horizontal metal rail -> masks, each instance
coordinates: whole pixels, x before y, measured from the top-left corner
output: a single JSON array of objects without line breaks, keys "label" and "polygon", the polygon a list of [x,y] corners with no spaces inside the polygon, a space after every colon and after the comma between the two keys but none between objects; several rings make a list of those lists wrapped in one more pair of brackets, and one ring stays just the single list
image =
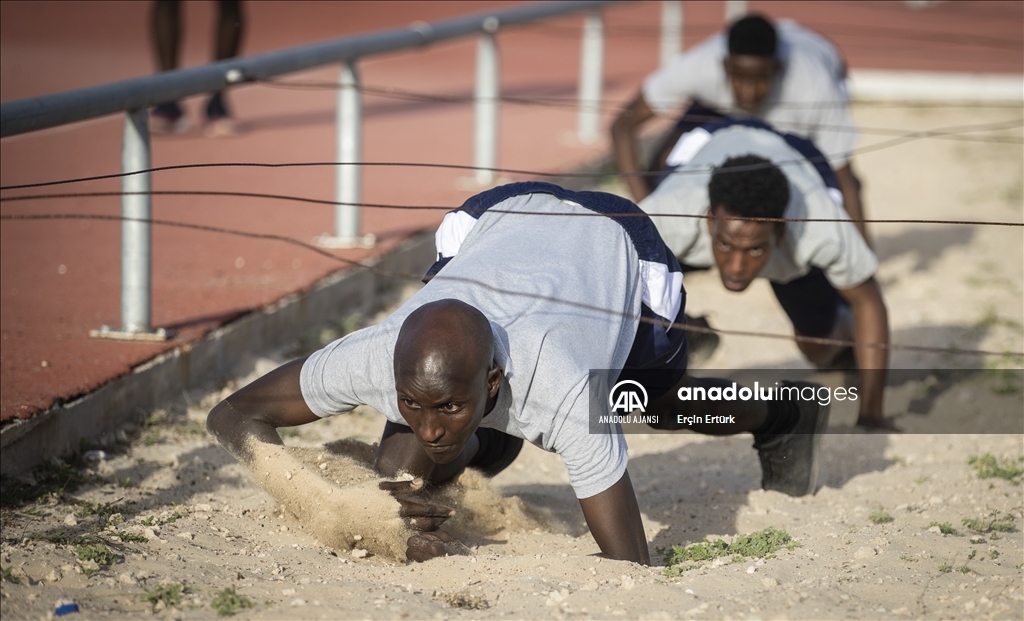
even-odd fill
[{"label": "horizontal metal rail", "polygon": [[487,11],[433,23],[419,22],[404,28],[353,36],[251,56],[226,60],[206,65],[0,104],[0,137],[6,137],[135,109],[141,109],[190,96],[219,91],[231,86],[255,80],[261,80],[325,65],[354,60],[363,57],[417,47],[495,29],[495,19],[500,27],[524,24],[544,18],[579,12],[615,3],[609,0],[584,0],[545,3],[497,11]]}]

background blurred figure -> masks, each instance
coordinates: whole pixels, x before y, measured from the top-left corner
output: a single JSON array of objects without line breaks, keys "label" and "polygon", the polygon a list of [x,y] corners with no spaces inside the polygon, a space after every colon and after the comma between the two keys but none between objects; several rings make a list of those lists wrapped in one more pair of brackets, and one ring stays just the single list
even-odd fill
[{"label": "background blurred figure", "polygon": [[[181,2],[177,0],[157,0],[153,5],[152,25],[155,44],[161,72],[178,68],[179,47],[182,38],[181,25]],[[236,56],[240,46],[243,24],[240,0],[219,0],[218,5],[219,13],[214,42],[214,60],[222,60]],[[235,126],[224,100],[224,92],[213,93],[205,108],[204,133],[209,136],[226,136],[235,134]],[[171,134],[183,133],[189,126],[189,120],[175,100],[155,106],[151,115],[151,129],[154,133]]]},{"label": "background blurred figure", "polygon": [[[656,115],[669,115],[682,104],[689,103],[674,132],[657,151],[649,168],[654,171],[663,170],[674,147],[682,134],[707,122],[726,117],[753,117],[765,120],[782,130],[810,139],[827,158],[837,175],[847,211],[853,219],[863,219],[859,182],[850,167],[849,155],[856,141],[856,128],[849,114],[845,63],[839,50],[824,37],[791,21],[771,22],[761,15],[751,15],[735,21],[726,33],[719,33],[681,54],[646,78],[638,95],[619,115],[612,126],[612,136],[618,168],[623,174],[640,171],[637,138],[640,127]],[[651,182],[643,177],[627,176],[626,180],[635,199],[639,201],[651,192]],[[864,223],[858,223],[858,229],[865,234]]]}]

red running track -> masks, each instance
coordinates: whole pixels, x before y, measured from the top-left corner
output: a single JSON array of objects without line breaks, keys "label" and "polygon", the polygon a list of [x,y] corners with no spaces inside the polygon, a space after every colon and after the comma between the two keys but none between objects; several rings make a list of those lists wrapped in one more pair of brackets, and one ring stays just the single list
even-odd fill
[{"label": "red running track", "polygon": [[[89,339],[88,329],[119,324],[119,226],[115,221],[4,221],[0,233],[0,421],[23,418],[92,391],[164,351],[195,340],[234,317],[304,288],[338,268],[338,263],[286,244],[160,226],[154,227],[153,320],[156,326],[178,329],[177,338],[166,344],[124,343]],[[750,9],[807,23],[838,42],[853,68],[1020,73],[1024,70],[1024,4],[1017,2],[948,2],[917,10],[899,2],[750,2]],[[148,3],[91,2],[73,3],[0,3],[0,97],[7,101],[148,74],[154,67],[148,31]],[[157,137],[153,145],[153,165],[205,162],[333,161],[335,93],[251,85],[232,91],[229,100],[241,125],[239,137],[207,140],[198,129],[179,137]],[[352,34],[455,16],[509,2],[353,2],[337,3],[246,3],[245,55]],[[472,163],[472,110],[470,105],[415,102],[365,95],[364,160]],[[8,185],[118,172],[123,118],[115,116],[5,139],[0,144],[0,185]],[[502,94],[526,97],[574,97],[579,69],[579,15],[500,33]],[[333,228],[333,207],[261,199],[157,196],[153,199],[155,218],[284,235],[306,241]],[[504,104],[501,110],[500,165],[534,170],[569,171],[607,151],[607,144],[579,146],[571,138],[576,119],[573,109]],[[455,95],[472,94],[475,40],[465,39],[360,62],[363,84]],[[642,2],[606,10],[605,98],[625,102],[657,62],[659,4]],[[234,190],[333,199],[333,171],[324,167],[273,170],[207,169],[161,173],[153,177],[154,190]],[[471,194],[458,183],[467,173],[449,170],[365,168],[364,201],[454,207]],[[339,251],[337,256],[357,260],[388,250],[414,232],[436,225],[444,212],[367,209],[362,226],[381,240],[373,251]],[[213,2],[194,2],[185,7],[184,67],[208,62],[212,48]],[[119,199],[107,197],[2,203],[2,214],[50,213],[119,214]],[[687,48],[722,26],[722,2],[685,3],[685,40]],[[118,191],[118,180],[62,187],[74,191]],[[336,68],[325,68],[288,78],[336,81]],[[194,120],[204,100],[185,102]],[[37,191],[4,192],[5,197]]]}]

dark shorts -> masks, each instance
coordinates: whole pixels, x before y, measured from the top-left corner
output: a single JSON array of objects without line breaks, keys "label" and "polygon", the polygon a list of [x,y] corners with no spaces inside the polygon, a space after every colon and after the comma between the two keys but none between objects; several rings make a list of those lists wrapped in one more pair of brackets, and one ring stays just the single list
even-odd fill
[{"label": "dark shorts", "polygon": [[[832,331],[841,305],[848,306],[848,303],[828,280],[820,268],[814,267],[805,275],[785,284],[771,283],[774,294],[793,325],[795,330],[802,335],[814,337],[824,337]],[[704,271],[711,268],[696,267],[685,264],[681,266],[684,273],[695,271]]]},{"label": "dark shorts", "polygon": [[[685,308],[686,296],[685,289],[682,293],[682,301],[672,328],[667,331],[663,326],[643,320],[639,322],[638,327],[631,350],[617,380],[632,380],[640,382],[646,389],[650,399],[654,400],[670,391],[684,376],[687,369],[688,351],[686,330],[681,327],[685,324]],[[650,320],[655,316],[646,306],[641,304],[641,317]]]}]

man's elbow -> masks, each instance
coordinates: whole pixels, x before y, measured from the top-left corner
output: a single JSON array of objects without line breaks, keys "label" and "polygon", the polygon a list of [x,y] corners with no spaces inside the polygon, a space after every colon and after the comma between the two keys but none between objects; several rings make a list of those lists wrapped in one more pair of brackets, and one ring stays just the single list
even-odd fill
[{"label": "man's elbow", "polygon": [[225,399],[219,403],[209,412],[206,422],[206,428],[209,433],[223,443],[223,438],[228,437],[231,429],[237,427],[239,422],[237,413]]}]

